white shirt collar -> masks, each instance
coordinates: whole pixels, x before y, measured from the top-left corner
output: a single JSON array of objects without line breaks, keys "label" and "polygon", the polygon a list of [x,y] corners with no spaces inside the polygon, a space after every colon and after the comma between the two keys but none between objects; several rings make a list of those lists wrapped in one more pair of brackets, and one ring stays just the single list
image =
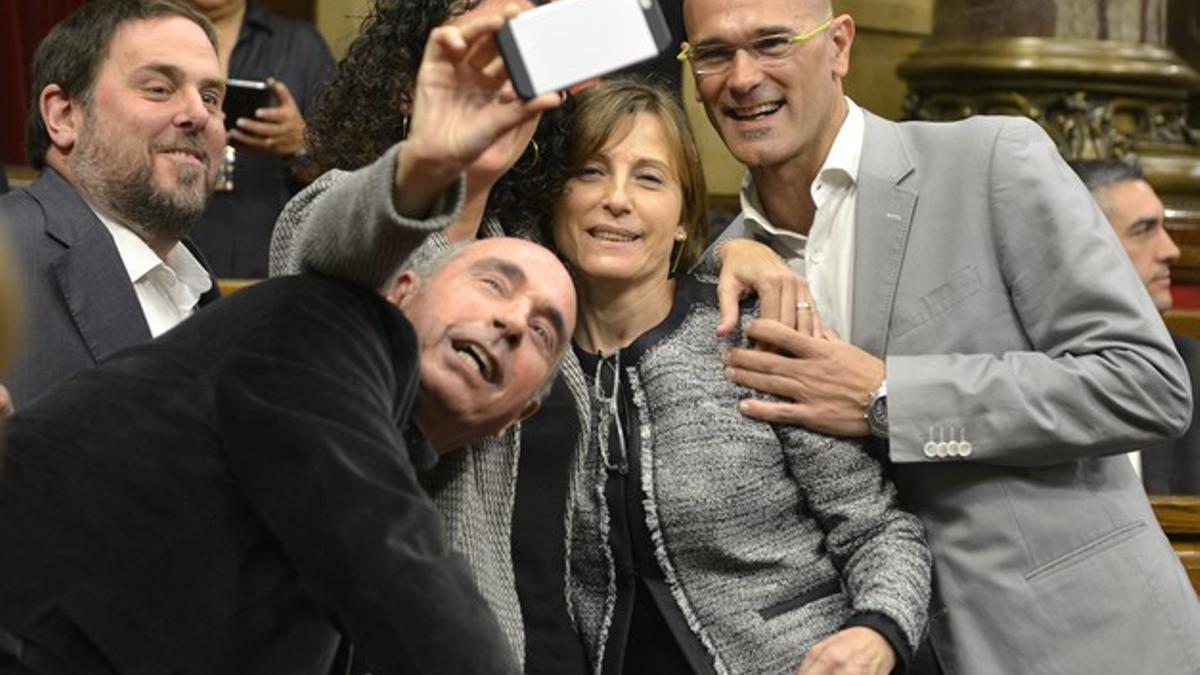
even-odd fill
[{"label": "white shirt collar", "polygon": [[164,266],[171,270],[179,280],[198,297],[212,289],[212,280],[207,271],[181,242],[177,242],[168,253],[165,259],[160,259],[144,240],[130,229],[120,225],[97,210],[92,210],[111,235],[131,283],[136,284],[146,277],[149,273],[160,266]]},{"label": "white shirt collar", "polygon": [[865,118],[861,108],[846,96],[847,114],[818,175],[818,181],[828,172],[838,171],[848,176],[852,182],[856,182],[860,163],[864,139],[865,125]]},{"label": "white shirt collar", "polygon": [[[822,166],[810,188],[818,207],[822,200],[815,194],[818,183],[832,180],[837,173],[846,176],[852,183],[856,183],[860,164],[865,132],[865,117],[861,108],[848,97],[844,97],[847,107],[847,113]],[[806,240],[804,235],[773,226],[763,213],[762,205],[751,175],[748,171],[743,177],[740,195],[740,201],[746,225],[752,228],[757,228],[777,237]]]}]

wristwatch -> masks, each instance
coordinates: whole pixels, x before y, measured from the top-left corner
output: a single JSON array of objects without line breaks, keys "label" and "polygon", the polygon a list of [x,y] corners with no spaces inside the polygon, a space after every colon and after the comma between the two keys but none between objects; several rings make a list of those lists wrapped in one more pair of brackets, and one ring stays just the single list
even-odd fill
[{"label": "wristwatch", "polygon": [[864,414],[871,434],[882,439],[888,439],[887,385],[885,379],[871,395],[867,404]]}]

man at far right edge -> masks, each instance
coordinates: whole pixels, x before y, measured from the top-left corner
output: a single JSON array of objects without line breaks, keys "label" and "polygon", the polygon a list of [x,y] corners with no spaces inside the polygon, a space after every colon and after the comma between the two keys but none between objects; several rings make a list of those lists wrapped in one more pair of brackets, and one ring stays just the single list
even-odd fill
[{"label": "man at far right edge", "polygon": [[[955,123],[891,123],[858,107],[842,93],[855,30],[851,16],[834,14],[829,0],[685,0],[686,60],[710,121],[734,156],[750,169],[741,194],[743,211],[724,236],[762,240],[806,274],[811,296],[748,325],[744,334],[763,349],[731,349],[726,356],[728,378],[779,397],[775,400],[747,399],[740,404],[746,415],[844,436],[876,436],[906,506],[922,517],[934,556],[934,602],[930,615],[931,668],[951,675],[1200,674],[1200,605],[1125,453],[1176,437],[1187,429],[1192,409],[1187,371],[1103,214],[1043,131],[1027,118],[978,117]],[[881,673],[882,669],[853,664],[855,645],[824,644],[821,673]],[[813,304],[834,334],[791,329]]]},{"label": "man at far right edge", "polygon": [[[1078,174],[1097,202],[1113,228],[1158,311],[1164,312],[1172,308],[1170,265],[1179,259],[1180,252],[1164,225],[1165,214],[1163,204],[1137,164],[1116,159],[1072,160],[1069,165]],[[1142,480],[1148,494],[1200,495],[1200,424],[1196,424],[1193,411],[1193,425],[1176,441],[1142,449],[1139,454]],[[1172,331],[1171,337],[1186,365],[1194,393],[1200,383],[1200,341]]]}]

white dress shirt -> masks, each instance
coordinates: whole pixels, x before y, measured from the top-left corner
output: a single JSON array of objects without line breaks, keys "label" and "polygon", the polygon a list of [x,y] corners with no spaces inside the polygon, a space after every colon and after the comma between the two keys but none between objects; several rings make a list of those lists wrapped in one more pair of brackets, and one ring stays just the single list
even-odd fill
[{"label": "white dress shirt", "polygon": [[207,271],[182,243],[177,243],[168,253],[164,261],[133,231],[96,212],[97,216],[112,236],[123,264],[132,283],[152,336],[157,337],[176,325],[195,312],[200,297],[212,288],[212,281]]},{"label": "white dress shirt", "polygon": [[807,279],[823,324],[844,338],[850,340],[852,309],[852,283],[854,267],[854,224],[857,198],[857,179],[864,138],[865,122],[862,110],[847,97],[847,115],[816,178],[809,188],[817,211],[808,236],[773,226],[763,213],[760,199],[749,174],[744,178],[741,193],[741,204],[747,227],[767,234],[790,253],[789,264]]}]

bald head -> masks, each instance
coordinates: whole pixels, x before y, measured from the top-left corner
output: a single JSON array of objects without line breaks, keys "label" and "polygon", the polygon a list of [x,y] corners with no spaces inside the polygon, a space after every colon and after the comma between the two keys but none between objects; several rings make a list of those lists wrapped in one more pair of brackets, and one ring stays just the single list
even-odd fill
[{"label": "bald head", "polygon": [[[829,0],[686,0],[685,17],[689,43],[695,52],[723,55],[713,68],[712,60],[698,75],[691,60],[698,96],[712,125],[736,159],[746,165],[759,185],[775,174],[813,178],[826,157],[847,110],[841,83],[848,72],[855,27],[850,15],[833,16]],[[785,47],[766,55],[752,47],[766,36]],[[774,222],[788,226],[782,213],[768,213]]]},{"label": "bald head", "polygon": [[[706,19],[710,17],[712,12],[719,12],[728,5],[720,1],[714,2],[702,0],[684,0],[684,15],[685,27],[690,39],[693,22],[698,18]],[[833,12],[831,0],[786,0],[786,4],[792,5],[794,9],[807,15],[824,17],[831,16]]]},{"label": "bald head", "polygon": [[451,451],[485,435],[495,434],[536,411],[538,395],[555,372],[574,330],[576,310],[575,290],[566,269],[549,250],[527,241],[507,237],[476,241],[456,251],[436,269],[423,273],[408,271],[401,275],[389,296],[415,327],[421,351],[421,402],[416,423],[439,452]]}]

